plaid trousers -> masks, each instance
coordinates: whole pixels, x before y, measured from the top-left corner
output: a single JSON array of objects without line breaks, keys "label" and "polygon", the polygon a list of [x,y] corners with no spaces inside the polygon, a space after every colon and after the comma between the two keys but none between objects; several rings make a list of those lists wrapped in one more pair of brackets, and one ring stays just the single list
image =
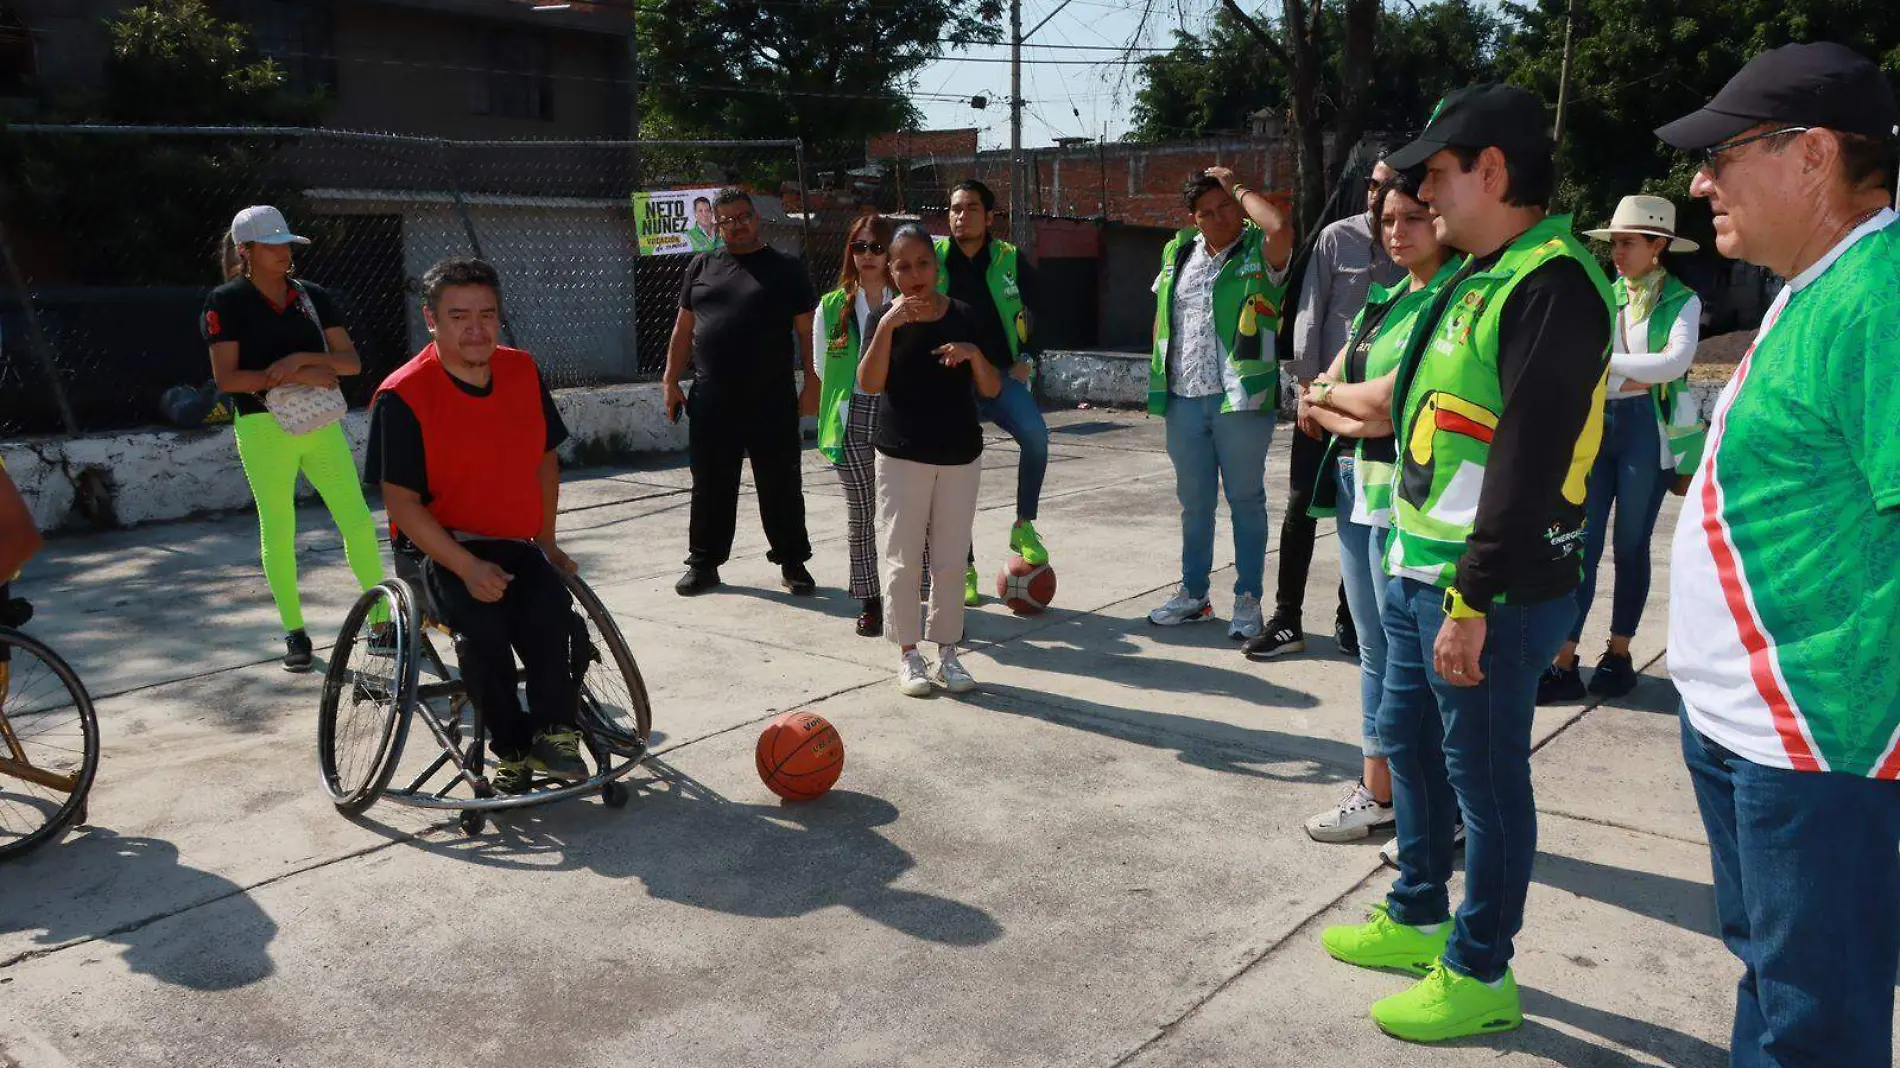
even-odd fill
[{"label": "plaid trousers", "polygon": [[877,542],[877,507],[875,481],[875,455],[871,440],[876,430],[879,398],[854,392],[850,399],[847,417],[843,455],[836,469],[846,494],[848,514],[848,547],[850,563],[849,596],[861,599],[875,599],[881,596],[879,573],[881,556]]}]

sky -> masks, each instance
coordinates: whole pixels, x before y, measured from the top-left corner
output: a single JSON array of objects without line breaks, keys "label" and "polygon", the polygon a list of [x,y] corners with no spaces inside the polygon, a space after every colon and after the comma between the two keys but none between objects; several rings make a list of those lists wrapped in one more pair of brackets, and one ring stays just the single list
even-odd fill
[{"label": "sky", "polygon": [[[1025,41],[1023,56],[1024,146],[1051,146],[1057,137],[1083,137],[1117,139],[1127,130],[1137,82],[1135,65],[1119,63],[1121,49],[1131,44],[1153,51],[1167,48],[1185,7],[1190,28],[1200,30],[1216,6],[1215,0],[1158,0],[1146,31],[1140,26],[1143,0],[1072,0],[1057,12],[1061,0],[1023,0],[1022,29],[1028,31],[1054,10],[1054,17]],[[981,148],[1007,148],[1009,141],[1010,48],[1006,45],[950,48],[946,58],[922,68],[913,88],[913,99],[922,113],[926,129],[979,127]],[[987,109],[972,109],[968,98],[979,95],[989,97]]]}]

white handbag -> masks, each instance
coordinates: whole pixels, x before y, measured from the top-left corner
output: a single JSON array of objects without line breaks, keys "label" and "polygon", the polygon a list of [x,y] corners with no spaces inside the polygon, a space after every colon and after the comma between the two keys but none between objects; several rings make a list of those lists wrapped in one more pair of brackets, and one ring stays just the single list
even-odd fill
[{"label": "white handbag", "polygon": [[[310,433],[340,421],[348,411],[347,399],[338,387],[314,387],[299,383],[291,383],[271,388],[265,394],[264,403],[286,434],[299,435]],[[307,292],[293,281],[292,285],[300,308],[317,327],[327,354],[329,347],[322,322]]]}]

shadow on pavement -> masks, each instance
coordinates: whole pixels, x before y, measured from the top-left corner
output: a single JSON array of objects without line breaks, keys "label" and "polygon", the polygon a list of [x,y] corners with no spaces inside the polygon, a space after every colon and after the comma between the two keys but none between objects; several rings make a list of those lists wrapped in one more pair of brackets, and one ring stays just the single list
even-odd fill
[{"label": "shadow on pavement", "polygon": [[[647,761],[656,778],[626,780],[634,796],[623,812],[595,804],[558,804],[500,814],[480,836],[415,840],[414,846],[442,856],[494,867],[542,871],[584,869],[609,878],[641,880],[652,897],[724,914],[770,919],[802,917],[832,906],[844,906],[866,918],[919,939],[948,945],[977,946],[997,940],[1004,930],[987,912],[954,900],[890,885],[917,865],[912,855],[876,830],[898,819],[898,808],[881,798],[838,789],[810,803],[752,804],[727,799],[662,760]],[[365,825],[396,838],[395,829],[366,820]]]},{"label": "shadow on pavement", "polygon": [[[1651,1062],[1640,1061],[1618,1051],[1590,1044],[1545,1024],[1544,1020],[1554,1021],[1629,1049],[1639,1050],[1675,1068],[1723,1068],[1728,1062],[1728,1052],[1699,1038],[1666,1027],[1587,1006],[1540,990],[1522,988],[1521,995],[1526,1024],[1512,1044],[1514,1050],[1545,1055],[1566,1068],[1642,1068]],[[1496,1040],[1473,1040],[1470,1045],[1492,1045]]]},{"label": "shadow on pavement", "polygon": [[1637,915],[1667,923],[1691,932],[1715,937],[1719,934],[1712,887],[1709,883],[1612,866],[1565,855],[1539,852],[1532,876],[1537,883],[1616,907]]},{"label": "shadow on pavement", "polygon": [[[123,945],[123,961],[130,970],[171,985],[205,991],[231,990],[257,983],[275,971],[268,950],[279,928],[240,886],[220,876],[179,864],[177,847],[161,839],[122,835],[96,828],[7,865],[8,886],[84,886],[70,895],[9,893],[0,909],[0,933],[39,929],[33,940],[40,946],[53,947],[94,939]],[[180,903],[156,915],[133,913],[137,902],[170,899]],[[183,912],[209,908],[219,911],[174,923],[163,922]]]}]

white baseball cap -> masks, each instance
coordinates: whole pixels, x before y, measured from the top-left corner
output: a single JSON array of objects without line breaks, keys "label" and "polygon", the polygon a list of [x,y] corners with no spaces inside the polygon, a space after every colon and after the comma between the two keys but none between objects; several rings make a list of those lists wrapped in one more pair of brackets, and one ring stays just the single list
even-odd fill
[{"label": "white baseball cap", "polygon": [[242,210],[234,217],[230,231],[233,242],[238,245],[257,243],[272,245],[309,245],[310,241],[291,232],[281,212],[273,206],[252,206]]}]

